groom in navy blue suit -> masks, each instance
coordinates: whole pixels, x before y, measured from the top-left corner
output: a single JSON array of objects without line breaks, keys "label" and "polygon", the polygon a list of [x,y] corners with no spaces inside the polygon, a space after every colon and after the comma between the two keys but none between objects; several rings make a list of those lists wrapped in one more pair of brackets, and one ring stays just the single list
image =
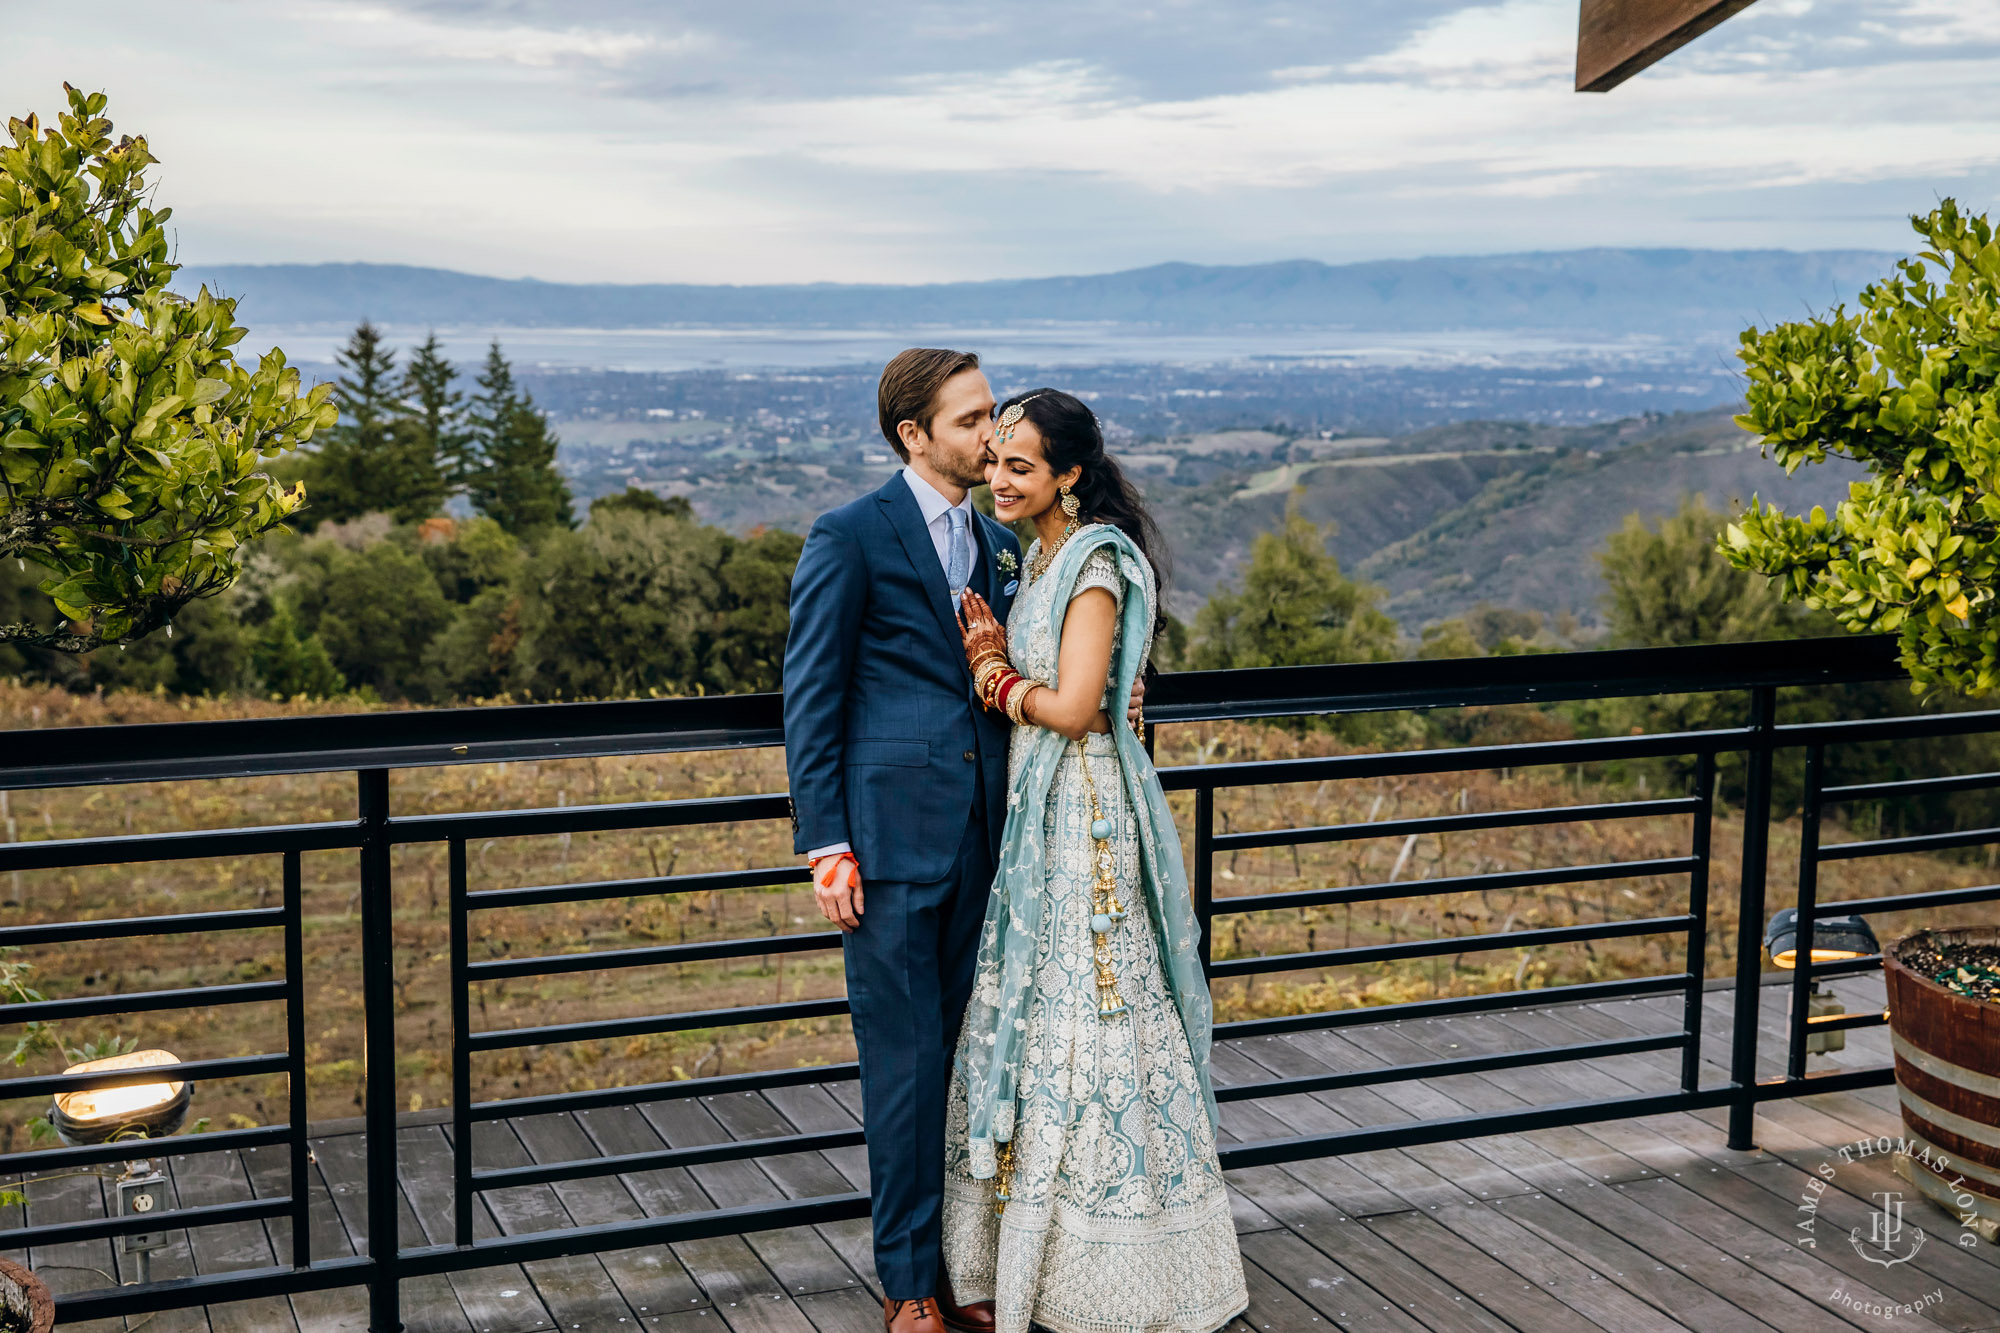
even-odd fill
[{"label": "groom in navy blue suit", "polygon": [[890,361],[878,385],[879,426],[906,466],[877,491],[819,517],[808,534],[793,581],[784,676],[784,719],[797,851],[810,855],[818,906],[842,928],[848,994],[859,1057],[872,1199],[875,1265],[883,1287],[885,1326],[894,1333],[991,1333],[992,1303],[958,1306],[939,1263],[946,1092],[1004,822],[1009,725],[979,703],[963,649],[956,607],[967,588],[986,598],[1003,624],[1018,586],[1020,545],[1007,528],[973,509],[968,492],[985,481],[995,401],[975,353],[913,348]]}]

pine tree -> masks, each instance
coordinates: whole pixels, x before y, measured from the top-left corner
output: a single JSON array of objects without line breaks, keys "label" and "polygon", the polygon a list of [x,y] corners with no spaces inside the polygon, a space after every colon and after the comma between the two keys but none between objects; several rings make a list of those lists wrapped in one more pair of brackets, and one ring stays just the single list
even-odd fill
[{"label": "pine tree", "polygon": [[517,536],[550,526],[575,527],[571,495],[555,464],[557,440],[531,396],[517,386],[497,341],[491,346],[469,417],[479,459],[466,484],[475,509]]},{"label": "pine tree", "polygon": [[437,473],[442,493],[464,485],[474,467],[473,440],[466,423],[464,394],[451,386],[459,373],[443,356],[434,331],[413,351],[402,381],[402,391],[420,457],[426,458]]},{"label": "pine tree", "polygon": [[311,523],[346,520],[386,506],[387,479],[380,474],[387,439],[398,408],[393,397],[394,352],[383,345],[379,331],[365,319],[334,358],[344,373],[337,379],[333,398],[340,412],[337,424],[322,434],[322,442],[313,454],[307,478],[308,506],[301,517]]},{"label": "pine tree", "polygon": [[395,355],[372,324],[364,319],[335,359],[345,373],[336,382],[334,397],[341,416],[314,457],[308,478],[311,519],[322,522],[350,519],[369,512],[385,511],[406,522],[434,514],[446,492],[444,477],[397,391],[402,382],[395,372]]}]

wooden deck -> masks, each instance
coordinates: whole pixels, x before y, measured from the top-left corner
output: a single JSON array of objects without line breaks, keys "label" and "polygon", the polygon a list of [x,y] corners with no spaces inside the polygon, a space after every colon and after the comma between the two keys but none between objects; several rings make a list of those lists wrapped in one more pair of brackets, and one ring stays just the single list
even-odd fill
[{"label": "wooden deck", "polygon": [[[1953,1222],[1912,1196],[1880,1157],[1843,1165],[1822,1203],[1818,1248],[1796,1244],[1797,1205],[1809,1173],[1836,1146],[1899,1130],[1892,1088],[1771,1103],[1758,1114],[1760,1151],[1726,1150],[1722,1112],[1664,1115],[1233,1172],[1230,1179],[1253,1304],[1230,1333],[1314,1333],[1327,1329],[1642,1333],[1646,1330],[2000,1329],[2000,1251],[1958,1248]],[[504,1267],[406,1284],[407,1326],[425,1333],[496,1333],[653,1328],[689,1333],[871,1333],[880,1327],[866,1222],[853,1222]],[[1219,1084],[1675,1029],[1679,998],[1533,1008],[1501,1016],[1396,1021],[1326,1033],[1228,1043],[1214,1057]],[[1226,1135],[1243,1141],[1675,1086],[1679,1053],[1671,1051],[1225,1106]],[[481,1165],[497,1166],[852,1126],[859,1106],[853,1083],[539,1117],[480,1128]],[[865,1156],[859,1148],[487,1193],[481,1234],[508,1234],[865,1188]],[[151,1333],[366,1329],[364,1294],[356,1289],[133,1319]],[[366,1249],[360,1137],[336,1132],[317,1140],[313,1246],[324,1257]],[[413,1122],[402,1131],[402,1237],[409,1244],[448,1241],[451,1200],[446,1126]],[[284,1191],[283,1150],[169,1159],[179,1203],[195,1206]],[[155,1257],[156,1277],[270,1264],[287,1250],[286,1222],[209,1227]],[[1934,1234],[1911,1262],[1886,1268],[1866,1262],[1845,1242],[1850,1227],[1867,1232],[1871,1191],[1895,1187],[1909,1197],[1906,1220]],[[114,1265],[108,1241],[38,1249],[33,1265],[65,1290],[101,1286]],[[104,1186],[92,1176],[32,1184],[29,1223],[101,1216]],[[1704,1081],[1723,1079],[1732,997],[1710,991]],[[1886,1063],[1887,1033],[1863,1028],[1814,1068]],[[1763,990],[1764,1073],[1777,1073],[1785,992]],[[1924,1308],[1887,1319],[1832,1301],[1833,1293]],[[1840,981],[1851,1008],[1881,1007],[1881,978]]]}]

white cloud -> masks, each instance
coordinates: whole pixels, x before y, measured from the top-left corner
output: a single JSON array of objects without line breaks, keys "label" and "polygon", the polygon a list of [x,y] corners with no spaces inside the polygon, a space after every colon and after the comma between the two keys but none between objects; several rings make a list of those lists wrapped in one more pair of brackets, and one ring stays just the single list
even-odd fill
[{"label": "white cloud", "polygon": [[309,2],[294,9],[295,19],[317,30],[329,40],[407,63],[435,60],[489,62],[535,68],[581,63],[610,68],[626,68],[641,56],[698,51],[709,43],[693,31],[669,35],[630,30],[607,30],[578,26],[554,28],[520,24],[448,23],[385,6]]},{"label": "white cloud", "polygon": [[[373,259],[575,280],[902,280],[1086,271],[1180,258],[1212,262],[1615,244],[1877,245],[1902,241],[1892,219],[1954,189],[1985,209],[2000,182],[2000,133],[1989,112],[2000,63],[2000,2],[1914,0],[1885,17],[1879,0],[1758,5],[1608,96],[1570,92],[1575,0],[1512,0],[1464,7],[1392,39],[1342,44],[1289,36],[1237,77],[1142,81],[1110,46],[1004,67],[882,57],[865,26],[818,39],[824,82],[745,87],[765,61],[741,25],[725,34],[637,5],[613,13],[581,3],[539,14],[526,2],[492,13],[304,0],[257,6],[190,0],[168,13],[132,0],[105,0],[104,18],[86,41],[52,6],[12,13],[0,65],[10,113],[55,107],[61,76],[109,89],[118,129],[149,134],[189,260]],[[771,27],[772,52],[796,35]]]},{"label": "white cloud", "polygon": [[1485,86],[1540,84],[1572,74],[1574,68],[1576,29],[1573,6],[1553,5],[1543,0],[1506,0],[1499,4],[1470,7],[1438,18],[1393,50],[1356,61],[1345,67],[1349,73],[1425,80],[1434,84],[1470,83]]}]

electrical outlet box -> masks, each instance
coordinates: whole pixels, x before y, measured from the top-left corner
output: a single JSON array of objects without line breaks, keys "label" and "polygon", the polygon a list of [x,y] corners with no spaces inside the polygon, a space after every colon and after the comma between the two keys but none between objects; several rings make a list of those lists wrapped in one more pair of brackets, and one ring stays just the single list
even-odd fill
[{"label": "electrical outlet box", "polygon": [[[1838,1017],[1846,1012],[1843,1001],[1837,996],[1829,992],[1813,991],[1808,998],[1808,1018],[1821,1017]],[[1845,1045],[1845,1029],[1837,1029],[1829,1031],[1813,1032],[1809,1027],[1807,1038],[1807,1053],[1824,1053],[1836,1050],[1843,1050]]]},{"label": "electrical outlet box", "polygon": [[[163,1214],[170,1210],[166,1177],[156,1172],[146,1175],[123,1177],[116,1180],[119,1217]],[[118,1237],[119,1250],[123,1253],[138,1253],[163,1248],[168,1242],[168,1233],[163,1231],[129,1234]]]}]

